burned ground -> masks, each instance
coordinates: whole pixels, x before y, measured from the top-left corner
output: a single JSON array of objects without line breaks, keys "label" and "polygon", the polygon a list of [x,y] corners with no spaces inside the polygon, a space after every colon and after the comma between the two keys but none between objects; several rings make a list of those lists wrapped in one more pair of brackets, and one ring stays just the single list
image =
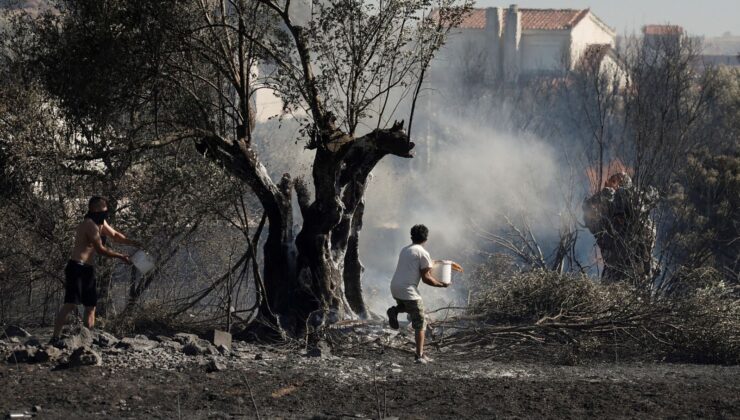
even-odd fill
[{"label": "burned ground", "polygon": [[[140,346],[92,347],[102,355],[102,365],[57,370],[54,364],[9,363],[0,366],[0,381],[5,391],[0,396],[2,412],[29,411],[39,405],[38,418],[370,418],[388,417],[411,418],[562,418],[585,417],[616,418],[740,418],[740,366],[685,365],[630,361],[621,363],[587,360],[568,367],[556,353],[534,349],[521,357],[500,350],[499,345],[473,350],[455,347],[429,348],[428,353],[436,360],[428,365],[413,364],[411,336],[371,325],[353,329],[344,344],[334,344],[331,353],[324,351],[317,357],[307,357],[302,346],[260,346],[236,341],[230,353],[187,356],[181,344],[161,336],[154,346],[142,341]],[[47,331],[31,331],[43,339]],[[4,340],[4,354],[13,345]]]}]

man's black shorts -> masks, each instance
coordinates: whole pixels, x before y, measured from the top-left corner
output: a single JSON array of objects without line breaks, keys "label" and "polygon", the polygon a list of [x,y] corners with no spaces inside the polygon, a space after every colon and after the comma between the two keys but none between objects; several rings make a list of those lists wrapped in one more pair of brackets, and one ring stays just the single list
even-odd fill
[{"label": "man's black shorts", "polygon": [[65,293],[64,304],[81,304],[87,307],[91,307],[96,306],[97,301],[96,282],[93,266],[70,260],[65,267]]}]

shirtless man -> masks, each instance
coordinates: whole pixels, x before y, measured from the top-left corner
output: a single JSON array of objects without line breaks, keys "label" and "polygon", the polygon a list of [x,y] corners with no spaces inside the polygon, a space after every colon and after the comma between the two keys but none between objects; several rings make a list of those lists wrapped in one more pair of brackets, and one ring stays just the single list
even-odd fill
[{"label": "shirtless man", "polygon": [[127,264],[132,264],[128,256],[114,251],[106,247],[104,238],[110,238],[118,243],[136,246],[140,246],[137,241],[130,240],[107,224],[108,211],[107,202],[104,198],[95,196],[90,199],[88,211],[83,220],[76,229],[75,241],[71,256],[65,268],[65,294],[64,303],[57,316],[51,341],[54,342],[59,339],[60,334],[68,314],[81,304],[85,307],[84,321],[86,328],[93,328],[95,320],[95,309],[97,300],[96,281],[94,274],[94,259],[96,255],[103,255],[108,257],[120,259]]}]

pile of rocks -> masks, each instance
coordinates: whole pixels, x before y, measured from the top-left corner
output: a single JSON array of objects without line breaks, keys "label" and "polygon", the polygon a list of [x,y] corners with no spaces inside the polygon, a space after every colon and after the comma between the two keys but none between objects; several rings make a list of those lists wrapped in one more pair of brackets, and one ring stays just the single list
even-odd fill
[{"label": "pile of rocks", "polygon": [[54,363],[58,367],[71,367],[87,365],[100,365],[102,361],[99,351],[92,349],[95,345],[114,337],[107,333],[99,331],[91,331],[84,327],[77,327],[70,330],[59,340],[53,343],[45,343],[39,338],[31,335],[27,330],[14,326],[8,326],[5,330],[0,341],[0,352],[7,353],[4,357],[8,363]]},{"label": "pile of rocks", "polygon": [[[87,329],[80,326],[68,328],[62,338],[54,345],[45,344],[49,336],[34,330],[37,336],[17,330],[7,331],[7,336],[0,334],[0,358],[10,363],[38,363],[57,369],[81,366],[99,366],[102,375],[111,375],[133,369],[180,371],[199,369],[213,373],[225,370],[249,370],[257,375],[280,374],[288,370],[309,375],[333,376],[338,382],[372,381],[383,372],[387,375],[401,375],[402,369],[398,364],[376,362],[375,357],[366,357],[367,353],[383,354],[388,347],[412,349],[413,336],[378,325],[362,324],[335,329],[324,338],[309,344],[297,341],[264,346],[231,340],[230,334],[217,331],[207,337],[186,333],[163,335],[117,337],[105,331]],[[412,360],[411,351],[406,350],[408,360]]]},{"label": "pile of rocks", "polygon": [[9,363],[50,363],[56,368],[105,365],[112,373],[121,368],[155,368],[169,370],[179,370],[194,363],[202,366],[209,372],[226,370],[230,359],[237,360],[242,359],[255,352],[253,346],[238,342],[232,343],[230,334],[219,331],[212,332],[210,341],[193,334],[179,333],[171,337],[161,335],[152,337],[141,335],[119,338],[108,332],[97,330],[90,330],[82,326],[77,326],[67,329],[61,339],[53,343],[47,343],[23,329],[15,326],[8,326],[0,337],[0,355]]}]

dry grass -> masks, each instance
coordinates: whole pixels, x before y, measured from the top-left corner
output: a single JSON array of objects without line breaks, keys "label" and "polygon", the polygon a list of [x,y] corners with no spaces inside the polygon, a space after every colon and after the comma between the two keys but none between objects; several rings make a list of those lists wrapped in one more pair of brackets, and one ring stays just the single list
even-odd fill
[{"label": "dry grass", "polygon": [[678,362],[725,364],[740,364],[740,290],[723,282],[721,274],[710,269],[702,269],[691,273],[680,293],[669,296],[656,296],[643,290],[637,290],[625,284],[603,285],[583,275],[563,274],[550,271],[507,272],[505,276],[488,271],[477,271],[478,289],[461,331],[452,338],[451,343],[470,341],[485,342],[486,338],[511,336],[523,338],[526,344],[549,344],[554,342],[581,354],[609,354],[618,352],[623,355]]}]

